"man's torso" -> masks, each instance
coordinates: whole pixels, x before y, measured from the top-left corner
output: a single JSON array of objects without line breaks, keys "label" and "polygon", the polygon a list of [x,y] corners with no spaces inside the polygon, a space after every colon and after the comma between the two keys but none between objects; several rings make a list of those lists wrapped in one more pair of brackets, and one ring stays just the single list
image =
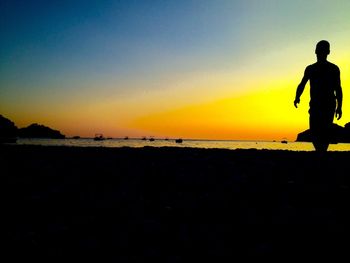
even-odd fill
[{"label": "man's torso", "polygon": [[310,82],[310,108],[334,108],[335,104],[335,89],[337,85],[340,85],[339,78],[339,68],[335,65],[327,61],[325,62],[317,62],[307,67],[306,73]]}]

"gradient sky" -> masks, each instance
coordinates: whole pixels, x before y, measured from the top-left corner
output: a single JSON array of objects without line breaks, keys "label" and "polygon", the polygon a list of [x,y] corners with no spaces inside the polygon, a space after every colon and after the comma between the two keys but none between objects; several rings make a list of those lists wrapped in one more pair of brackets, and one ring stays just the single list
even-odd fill
[{"label": "gradient sky", "polygon": [[145,136],[214,139],[238,139],[279,140],[284,138],[295,140],[297,133],[308,128],[309,85],[304,91],[299,109],[294,109],[293,102],[296,88],[301,79],[306,66],[315,62],[314,47],[319,40],[326,39],[331,43],[331,53],[328,60],[340,66],[344,97],[343,118],[336,124],[343,125],[350,121],[350,103],[348,91],[350,80],[350,1],[293,0],[191,1],[130,0],[98,1],[61,1],[0,0],[0,114],[14,121],[19,128],[35,122],[49,126],[69,136],[77,135],[90,137],[97,133],[115,137],[130,136]]}]

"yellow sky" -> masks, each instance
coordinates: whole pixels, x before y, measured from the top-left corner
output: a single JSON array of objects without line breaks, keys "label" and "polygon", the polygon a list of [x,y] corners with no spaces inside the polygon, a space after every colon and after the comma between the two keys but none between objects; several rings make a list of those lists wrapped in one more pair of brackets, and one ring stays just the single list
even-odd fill
[{"label": "yellow sky", "polygon": [[[285,138],[289,140],[295,140],[298,133],[308,128],[309,83],[307,85],[301,98],[301,103],[297,110],[293,104],[296,88],[300,81],[305,67],[315,62],[314,55],[311,51],[308,56],[300,61],[300,66],[293,65],[288,69],[286,65],[277,66],[272,62],[266,66],[267,70],[261,75],[257,74],[257,69],[266,61],[257,62],[252,66],[252,70],[255,74],[249,77],[247,71],[217,76],[217,86],[214,80],[207,80],[211,89],[204,85],[202,91],[195,89],[184,93],[191,98],[195,97],[190,91],[199,93],[203,100],[169,109],[160,109],[147,112],[133,119],[128,125],[136,129],[144,131],[145,135],[150,134],[158,136],[186,137],[190,138],[211,139],[278,140]],[[341,126],[350,121],[350,108],[346,106],[348,102],[348,94],[347,89],[350,83],[350,79],[347,73],[350,69],[350,54],[345,51],[339,51],[340,55],[330,55],[330,60],[340,67],[344,100],[343,119],[333,121]],[[277,52],[269,57],[273,59],[281,55]],[[240,87],[239,91],[235,91],[236,85]],[[219,89],[220,94],[213,94]],[[300,59],[296,53],[296,60]],[[176,96],[172,99],[176,101]]]}]

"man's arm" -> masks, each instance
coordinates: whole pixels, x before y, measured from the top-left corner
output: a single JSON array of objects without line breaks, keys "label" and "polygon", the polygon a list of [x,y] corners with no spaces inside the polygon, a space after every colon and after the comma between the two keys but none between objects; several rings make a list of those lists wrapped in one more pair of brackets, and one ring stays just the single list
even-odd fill
[{"label": "man's arm", "polygon": [[300,97],[302,94],[304,90],[306,84],[309,79],[308,74],[308,68],[306,68],[304,74],[304,75],[300,83],[297,88],[296,93],[295,99],[294,101],[294,105],[297,109],[297,106],[300,102]]},{"label": "man's arm", "polygon": [[337,82],[335,86],[335,92],[337,104],[336,114],[336,118],[339,120],[342,116],[342,101],[343,97],[341,85],[340,80],[340,70],[339,73],[337,77]]}]

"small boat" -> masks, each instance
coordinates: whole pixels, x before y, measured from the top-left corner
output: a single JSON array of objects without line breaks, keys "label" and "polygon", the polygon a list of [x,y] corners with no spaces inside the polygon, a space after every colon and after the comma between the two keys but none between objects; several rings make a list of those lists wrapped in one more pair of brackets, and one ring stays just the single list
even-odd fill
[{"label": "small boat", "polygon": [[155,139],[154,138],[150,138],[149,141],[155,141]]},{"label": "small boat", "polygon": [[285,144],[289,143],[285,140],[282,140],[281,143]]},{"label": "small boat", "polygon": [[95,134],[94,140],[96,141],[100,141],[105,140],[105,136],[104,138],[102,134]]},{"label": "small boat", "polygon": [[178,143],[182,143],[183,141],[181,138],[180,139],[176,139],[175,142]]},{"label": "small boat", "polygon": [[148,140],[146,139],[148,138],[144,137],[140,140]]},{"label": "small boat", "polygon": [[128,140],[129,138],[130,137],[126,136],[125,135],[124,140]]}]

